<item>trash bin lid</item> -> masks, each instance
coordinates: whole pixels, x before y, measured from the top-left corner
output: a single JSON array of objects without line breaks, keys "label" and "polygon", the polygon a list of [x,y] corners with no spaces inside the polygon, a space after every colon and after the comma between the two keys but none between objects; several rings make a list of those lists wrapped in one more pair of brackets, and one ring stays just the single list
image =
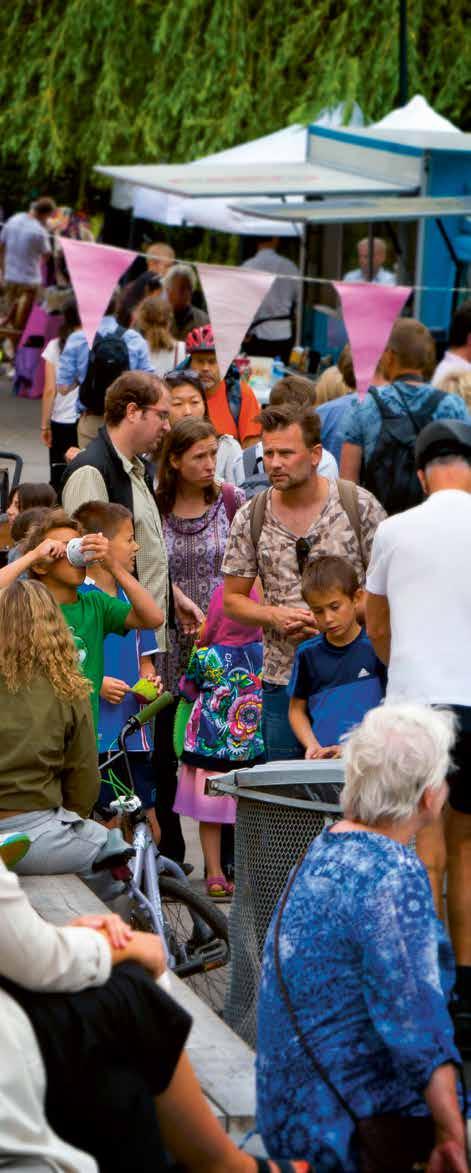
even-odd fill
[{"label": "trash bin lid", "polygon": [[235,769],[231,772],[211,778],[211,789],[218,793],[231,794],[234,798],[241,797],[285,805],[304,806],[309,809],[332,810],[338,813],[340,809],[339,798],[344,782],[344,767],[342,759],[312,761],[296,760],[270,762],[249,768]]}]

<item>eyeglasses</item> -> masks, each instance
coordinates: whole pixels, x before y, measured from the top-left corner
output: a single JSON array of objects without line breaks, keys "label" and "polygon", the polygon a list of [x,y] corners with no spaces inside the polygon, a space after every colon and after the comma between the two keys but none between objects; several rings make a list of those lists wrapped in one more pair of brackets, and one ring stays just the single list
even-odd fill
[{"label": "eyeglasses", "polygon": [[167,421],[169,418],[169,412],[166,410],[162,410],[157,407],[148,406],[142,409],[144,414],[149,412],[159,417],[163,421]]},{"label": "eyeglasses", "polygon": [[295,546],[296,555],[299,574],[302,575],[308,559],[310,551],[310,543],[303,537],[297,539]]}]

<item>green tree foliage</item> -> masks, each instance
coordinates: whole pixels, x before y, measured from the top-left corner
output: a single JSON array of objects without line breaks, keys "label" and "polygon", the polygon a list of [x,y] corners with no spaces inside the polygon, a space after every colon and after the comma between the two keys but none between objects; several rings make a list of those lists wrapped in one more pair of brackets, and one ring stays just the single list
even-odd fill
[{"label": "green tree foliage", "polygon": [[[398,2],[384,4],[381,0],[164,0],[17,0],[0,8],[0,155],[5,169],[17,160],[31,181],[46,183],[69,171],[81,188],[95,163],[186,160],[274,130],[289,122],[311,120],[322,107],[357,100],[369,120],[383,116],[398,100]],[[471,26],[468,0],[409,0],[409,51],[410,93],[421,91],[437,109],[465,129],[471,129]]]}]

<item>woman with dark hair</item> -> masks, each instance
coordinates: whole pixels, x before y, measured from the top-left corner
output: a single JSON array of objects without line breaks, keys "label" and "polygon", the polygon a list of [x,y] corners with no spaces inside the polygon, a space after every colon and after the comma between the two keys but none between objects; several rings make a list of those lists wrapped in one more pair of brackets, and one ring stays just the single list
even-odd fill
[{"label": "woman with dark hair", "polygon": [[65,454],[70,447],[77,448],[78,386],[73,387],[64,395],[58,394],[56,384],[56,375],[60,357],[69,336],[81,327],[77,304],[74,295],[65,301],[62,312],[63,320],[59,337],[50,341],[41,355],[45,363],[45,377],[41,419],[41,440],[49,449],[51,483],[57,491],[60,485],[65,463]]},{"label": "woman with dark hair", "polygon": [[[213,426],[208,420],[189,417],[177,422],[166,437],[160,462],[157,501],[161,516],[171,579],[201,610],[201,621],[207,612],[212,594],[222,580],[222,562],[226,543],[233,516],[245,499],[242,491],[231,484],[216,482],[217,436]],[[170,740],[161,736],[159,742],[159,783],[156,807],[159,822],[165,821],[167,804],[174,804],[177,781],[177,765]],[[157,670],[176,697],[178,681],[187,666],[194,639],[179,628],[171,633],[171,649]]]},{"label": "woman with dark hair", "polygon": [[[221,567],[226,542],[233,516],[245,499],[242,491],[226,483],[218,484],[215,478],[217,454],[217,435],[210,421],[191,418],[178,421],[165,438],[160,465],[157,502],[161,515],[172,580],[206,613],[212,593],[222,581]],[[180,638],[179,667],[184,668],[191,650],[191,640]]]},{"label": "woman with dark hair", "polygon": [[[188,367],[170,371],[165,376],[164,381],[171,395],[170,423],[172,427],[179,420],[189,416],[200,419],[209,419],[209,415],[206,392],[204,384],[200,377]],[[235,483],[234,468],[235,463],[242,455],[242,449],[237,440],[231,435],[224,434],[217,437],[216,480]]]},{"label": "woman with dark hair", "polygon": [[24,482],[13,488],[10,491],[6,513],[10,528],[19,514],[37,507],[51,508],[57,503],[57,495],[52,485],[45,483]]}]

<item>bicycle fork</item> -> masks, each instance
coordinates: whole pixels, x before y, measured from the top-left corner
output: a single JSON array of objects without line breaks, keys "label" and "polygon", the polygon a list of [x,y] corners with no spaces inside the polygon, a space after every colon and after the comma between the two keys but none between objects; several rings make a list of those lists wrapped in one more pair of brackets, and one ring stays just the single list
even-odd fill
[{"label": "bicycle fork", "polygon": [[[133,863],[132,872],[128,882],[129,891],[140,911],[146,913],[149,917],[154,931],[160,936],[164,950],[166,963],[169,968],[173,968],[172,959],[169,955],[165,935],[160,894],[153,855],[153,845],[149,842],[147,829],[144,823],[136,827],[133,841],[136,852]],[[148,896],[144,895],[141,888],[143,873],[144,873]]]}]

